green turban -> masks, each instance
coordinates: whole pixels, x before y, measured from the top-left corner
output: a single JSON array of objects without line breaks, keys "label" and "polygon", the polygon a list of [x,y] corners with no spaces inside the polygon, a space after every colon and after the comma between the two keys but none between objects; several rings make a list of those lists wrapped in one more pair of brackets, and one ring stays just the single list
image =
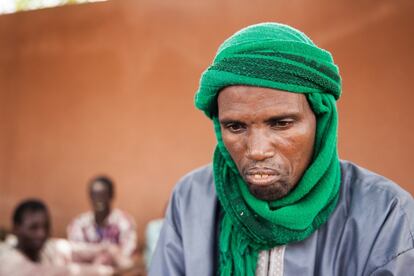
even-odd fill
[{"label": "green turban", "polygon": [[[220,226],[219,243],[220,258],[219,267],[219,275],[254,275],[256,267],[258,253],[262,250],[267,250],[276,246],[304,240],[325,223],[336,206],[338,197],[341,178],[339,160],[337,152],[337,118],[336,101],[341,95],[341,81],[338,69],[334,63],[330,53],[318,47],[303,33],[289,26],[275,23],[262,23],[245,28],[234,34],[221,45],[212,64],[202,75],[199,88],[195,97],[195,105],[213,120],[218,143],[214,155],[213,163],[215,187],[222,211]],[[313,159],[296,187],[285,197],[271,202],[260,200],[251,195],[235,164],[222,141],[220,125],[218,121],[217,98],[220,91],[224,88],[233,85],[243,85],[263,87],[305,94],[317,120]]]}]

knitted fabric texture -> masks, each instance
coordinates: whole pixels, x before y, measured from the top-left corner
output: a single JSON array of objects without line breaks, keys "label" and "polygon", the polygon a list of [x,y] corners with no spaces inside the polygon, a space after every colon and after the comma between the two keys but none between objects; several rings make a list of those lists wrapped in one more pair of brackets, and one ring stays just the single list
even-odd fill
[{"label": "knitted fabric texture", "polygon": [[[286,25],[274,23],[261,23],[241,30],[229,38],[221,45],[211,66],[203,73],[195,99],[195,105],[213,120],[218,143],[213,157],[213,168],[216,192],[223,211],[223,215],[220,223],[219,246],[220,256],[219,275],[254,275],[256,267],[258,253],[262,250],[267,250],[276,246],[306,239],[326,221],[336,206],[339,193],[341,175],[337,147],[337,114],[335,100],[339,98],[341,90],[341,81],[338,70],[329,52],[319,48],[303,33]],[[223,143],[220,124],[218,120],[217,99],[219,92],[224,88],[232,85],[244,85],[264,87],[305,94],[317,120],[313,159],[296,187],[286,197],[270,202],[261,200],[251,195],[246,184],[240,175],[235,164]]]}]

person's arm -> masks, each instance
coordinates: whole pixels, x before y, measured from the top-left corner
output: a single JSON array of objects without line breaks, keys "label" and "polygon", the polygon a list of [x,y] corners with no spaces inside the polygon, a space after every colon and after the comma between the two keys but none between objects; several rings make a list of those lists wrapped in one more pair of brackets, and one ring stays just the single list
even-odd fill
[{"label": "person's arm", "polygon": [[[56,275],[81,276],[79,275],[86,276],[107,276],[114,275],[114,269],[110,266],[100,265],[92,264],[94,265],[86,264],[70,264],[64,268],[65,272],[62,274],[57,273]],[[41,274],[44,275],[50,275],[52,274],[44,273],[46,274]],[[58,267],[55,267],[56,271],[57,271]]]},{"label": "person's arm", "polygon": [[107,246],[106,244],[98,243],[98,244],[79,242],[72,242],[74,241],[70,242],[71,249],[71,253],[72,261],[80,263],[92,263],[95,259],[98,256],[103,253],[107,251]]},{"label": "person's arm", "polygon": [[122,226],[120,234],[120,243],[122,250],[122,254],[127,257],[131,257],[136,251],[137,247],[137,237],[136,226],[135,222],[132,217],[128,216],[130,215],[125,214],[124,222],[125,222]]},{"label": "person's arm", "polygon": [[85,239],[81,224],[79,221],[79,218],[77,218],[73,220],[67,228],[67,237],[69,241],[80,242],[85,242]]},{"label": "person's arm", "polygon": [[409,250],[404,252],[392,259],[387,263],[385,265],[378,268],[370,275],[372,276],[397,276],[401,275],[414,276],[414,249]]},{"label": "person's arm", "polygon": [[370,249],[370,257],[366,267],[364,275],[374,276],[387,275],[401,275],[414,276],[414,220],[414,202],[411,196],[404,193],[396,196],[385,192],[383,194],[393,198],[387,202],[386,208],[378,208],[382,205],[380,199],[376,204],[375,208],[381,212],[372,212],[372,222],[367,217],[367,223],[380,225],[379,231],[373,235],[375,239]]},{"label": "person's arm", "polygon": [[61,276],[109,276],[114,275],[114,269],[109,266],[100,265],[78,264],[70,264],[63,266],[43,265],[34,265],[34,269],[28,274],[20,274],[23,275],[38,275]]},{"label": "person's arm", "polygon": [[114,270],[112,267],[100,265],[76,264],[72,263],[64,264],[34,263],[30,261],[21,254],[9,252],[8,256],[6,256],[2,259],[0,259],[0,275],[16,275],[23,276],[30,275],[67,276],[81,275],[84,276],[108,276],[114,274]]},{"label": "person's arm", "polygon": [[133,264],[132,259],[123,255],[120,248],[116,245],[109,243],[101,243],[97,244],[77,242],[71,242],[72,261],[78,263],[91,263],[96,265],[100,265],[111,266],[121,269],[126,269],[130,268]]}]

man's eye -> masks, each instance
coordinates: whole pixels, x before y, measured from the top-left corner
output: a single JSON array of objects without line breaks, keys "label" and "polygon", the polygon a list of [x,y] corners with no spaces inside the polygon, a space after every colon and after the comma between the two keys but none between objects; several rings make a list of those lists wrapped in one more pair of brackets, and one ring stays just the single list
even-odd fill
[{"label": "man's eye", "polygon": [[290,127],[293,123],[293,120],[279,120],[271,122],[271,126],[274,128],[283,129]]},{"label": "man's eye", "polygon": [[243,124],[239,123],[228,123],[230,124],[226,124],[225,127],[227,129],[231,132],[234,133],[239,133],[245,129],[245,126]]}]

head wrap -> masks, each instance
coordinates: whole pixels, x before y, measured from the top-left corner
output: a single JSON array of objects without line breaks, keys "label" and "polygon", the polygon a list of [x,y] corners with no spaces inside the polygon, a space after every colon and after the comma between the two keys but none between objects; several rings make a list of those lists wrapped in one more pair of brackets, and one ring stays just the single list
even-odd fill
[{"label": "head wrap", "polygon": [[[195,105],[213,120],[218,143],[214,154],[213,167],[215,186],[218,198],[222,208],[219,239],[219,251],[220,256],[219,269],[220,275],[254,275],[259,251],[271,249],[276,246],[303,240],[308,237],[326,221],[336,206],[340,183],[340,169],[337,151],[337,114],[335,100],[339,98],[341,90],[341,81],[337,67],[334,63],[330,53],[316,46],[305,34],[287,25],[272,23],[262,23],[245,28],[234,34],[221,45],[212,64],[202,75],[199,88],[195,97]],[[317,119],[313,159],[295,188],[285,197],[271,202],[260,200],[251,195],[235,164],[223,143],[220,125],[218,121],[217,98],[220,91],[230,85],[243,85],[263,87],[305,94]]]}]

